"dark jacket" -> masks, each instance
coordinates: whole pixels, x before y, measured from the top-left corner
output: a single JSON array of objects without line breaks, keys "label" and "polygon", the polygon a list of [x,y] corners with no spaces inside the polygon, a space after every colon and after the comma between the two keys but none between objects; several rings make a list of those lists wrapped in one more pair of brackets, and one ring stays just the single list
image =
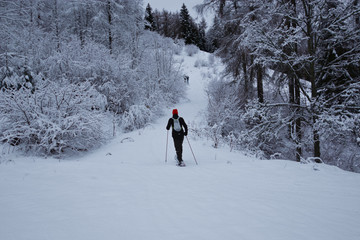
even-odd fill
[{"label": "dark jacket", "polygon": [[[175,114],[173,117],[168,120],[168,125],[167,123],[166,129],[169,130],[171,126],[172,128],[172,137],[175,138],[182,138],[188,134],[188,129],[187,125],[182,117],[179,117],[179,116]],[[181,131],[178,132],[174,130],[174,122],[173,118],[175,119],[179,118],[179,122],[181,127]]]}]

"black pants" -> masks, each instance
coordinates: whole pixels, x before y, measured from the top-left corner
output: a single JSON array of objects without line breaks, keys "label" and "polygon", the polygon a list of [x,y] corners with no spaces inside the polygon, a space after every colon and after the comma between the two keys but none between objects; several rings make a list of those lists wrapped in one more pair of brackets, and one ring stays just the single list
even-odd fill
[{"label": "black pants", "polygon": [[182,153],[183,149],[182,146],[184,138],[183,134],[180,138],[180,136],[176,138],[173,138],[174,142],[175,150],[176,150],[177,158],[179,162],[183,161],[182,157]]}]

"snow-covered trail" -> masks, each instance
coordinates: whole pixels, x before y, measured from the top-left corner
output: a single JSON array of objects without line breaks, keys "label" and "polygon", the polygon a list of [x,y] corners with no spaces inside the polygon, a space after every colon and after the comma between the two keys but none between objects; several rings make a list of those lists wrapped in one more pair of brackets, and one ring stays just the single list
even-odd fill
[{"label": "snow-covered trail", "polygon": [[[308,240],[317,239],[336,240],[340,239],[357,240],[360,235],[360,175],[343,171],[338,168],[324,165],[300,164],[288,161],[262,161],[246,157],[240,153],[230,152],[227,148],[215,149],[211,148],[211,143],[206,140],[193,139],[190,132],[189,138],[200,165],[196,166],[188,146],[184,141],[184,158],[187,164],[185,168],[176,167],[174,159],[175,151],[169,133],[168,163],[165,165],[166,123],[172,112],[170,107],[167,115],[159,119],[144,129],[122,135],[101,149],[82,158],[58,162],[52,159],[24,158],[17,157],[13,162],[0,164],[0,239],[9,240],[61,240],[65,239],[88,240],[104,239],[109,240],[153,240],[216,240],[221,239],[232,240],[245,239]],[[193,57],[184,56],[183,68],[190,78],[187,100],[175,106],[190,126],[200,124],[202,117],[200,113],[206,109],[206,97],[203,90],[206,79],[202,79],[202,71],[209,71],[205,68],[194,68],[196,58],[207,59],[206,53],[200,53]]]}]

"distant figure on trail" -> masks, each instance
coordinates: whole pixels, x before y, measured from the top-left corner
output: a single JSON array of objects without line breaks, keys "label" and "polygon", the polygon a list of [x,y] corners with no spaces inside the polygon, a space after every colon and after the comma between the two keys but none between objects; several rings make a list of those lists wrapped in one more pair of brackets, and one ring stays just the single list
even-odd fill
[{"label": "distant figure on trail", "polygon": [[178,116],[178,110],[174,108],[172,112],[173,116],[173,117],[169,119],[166,128],[168,131],[172,126],[172,135],[176,152],[179,167],[180,166],[184,166],[183,160],[182,157],[182,150],[183,150],[182,146],[184,138],[184,136],[187,136],[188,132],[188,128],[183,118]]},{"label": "distant figure on trail", "polygon": [[189,76],[185,75],[184,76],[184,82],[188,84],[189,84]]}]

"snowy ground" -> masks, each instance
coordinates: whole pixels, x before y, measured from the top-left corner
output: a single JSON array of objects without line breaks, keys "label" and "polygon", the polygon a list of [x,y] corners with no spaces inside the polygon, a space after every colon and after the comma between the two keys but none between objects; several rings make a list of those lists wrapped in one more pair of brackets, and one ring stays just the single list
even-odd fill
[{"label": "snowy ground", "polygon": [[[343,171],[335,167],[325,165],[301,164],[289,161],[263,161],[246,157],[240,153],[230,152],[227,148],[215,149],[211,148],[211,143],[205,140],[193,139],[190,132],[189,139],[199,164],[196,166],[186,140],[184,144],[184,157],[187,167],[181,168],[175,166],[173,144],[169,135],[168,161],[165,165],[166,132],[165,127],[172,109],[168,109],[168,115],[158,120],[144,129],[120,136],[101,149],[82,158],[60,161],[53,159],[7,156],[11,161],[0,163],[0,240],[96,240],[100,239],[143,240],[217,240],[221,239],[232,240],[264,239],[285,240],[334,239],[358,240],[360,235],[360,175]],[[200,123],[206,106],[206,97],[203,89],[207,78],[203,77],[207,71],[214,73],[213,69],[193,67],[197,59],[208,59],[204,52],[191,57],[184,56],[183,69],[190,77],[188,99],[176,106],[190,127]]]}]

